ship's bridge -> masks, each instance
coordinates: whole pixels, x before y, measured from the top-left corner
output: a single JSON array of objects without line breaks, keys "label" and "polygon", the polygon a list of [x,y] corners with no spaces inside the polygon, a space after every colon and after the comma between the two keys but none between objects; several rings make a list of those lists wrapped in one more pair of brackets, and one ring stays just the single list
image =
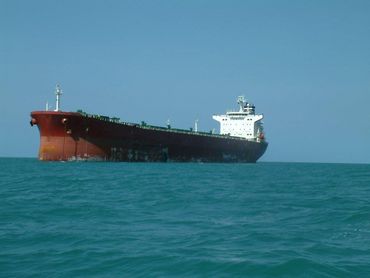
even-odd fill
[{"label": "ship's bridge", "polygon": [[226,115],[214,115],[212,118],[220,123],[220,134],[233,136],[245,138],[252,141],[260,141],[264,139],[263,126],[262,120],[264,115],[255,113],[255,107],[252,103],[248,103],[243,96],[239,96],[237,100],[239,106],[239,111],[231,111],[226,113]]}]

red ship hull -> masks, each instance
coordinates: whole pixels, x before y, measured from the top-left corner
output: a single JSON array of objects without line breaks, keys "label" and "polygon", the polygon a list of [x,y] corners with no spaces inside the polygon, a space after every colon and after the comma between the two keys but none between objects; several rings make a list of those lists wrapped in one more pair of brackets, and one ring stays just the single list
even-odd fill
[{"label": "red ship hull", "polygon": [[49,161],[84,160],[111,161],[189,161],[216,162],[256,162],[263,154],[268,146],[265,141],[257,142],[234,137],[181,130],[126,123],[115,122],[108,118],[103,119],[98,117],[71,112],[35,111],[31,113],[31,125],[37,125],[40,133],[39,159]]}]

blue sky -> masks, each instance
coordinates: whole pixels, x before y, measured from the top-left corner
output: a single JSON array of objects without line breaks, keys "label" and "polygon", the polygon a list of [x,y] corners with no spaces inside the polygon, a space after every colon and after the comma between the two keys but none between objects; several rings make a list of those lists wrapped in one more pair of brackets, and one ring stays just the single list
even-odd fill
[{"label": "blue sky", "polygon": [[0,107],[1,111],[0,156],[36,157],[39,139],[37,128],[29,127],[29,112],[44,109],[46,101],[54,105],[54,90],[56,83],[60,83],[64,92],[62,103],[63,110],[74,111],[80,108],[88,112],[120,117],[123,121],[138,122],[144,120],[151,124],[164,125],[169,117],[174,127],[187,128],[193,125],[195,119],[199,119],[199,129],[207,131],[218,126],[211,116],[235,107],[237,95],[244,95],[257,106],[257,111],[265,115],[265,132],[270,145],[261,161],[339,162],[370,163],[370,1],[201,1],[36,1],[0,0]]}]

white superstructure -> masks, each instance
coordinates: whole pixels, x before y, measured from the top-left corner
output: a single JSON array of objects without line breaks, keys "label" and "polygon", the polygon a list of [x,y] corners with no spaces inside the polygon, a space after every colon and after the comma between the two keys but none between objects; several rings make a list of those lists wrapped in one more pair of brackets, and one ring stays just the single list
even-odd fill
[{"label": "white superstructure", "polygon": [[220,123],[220,134],[224,135],[228,135],[232,136],[245,138],[252,141],[259,141],[264,140],[263,125],[262,124],[263,114],[255,114],[255,106],[245,100],[244,96],[239,96],[237,101],[240,106],[239,111],[226,112],[226,115],[214,115],[212,118]]}]

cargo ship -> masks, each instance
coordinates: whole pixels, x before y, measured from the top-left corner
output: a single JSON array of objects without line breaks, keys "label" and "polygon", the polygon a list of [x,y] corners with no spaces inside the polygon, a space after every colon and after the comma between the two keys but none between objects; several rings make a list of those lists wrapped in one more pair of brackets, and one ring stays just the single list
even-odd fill
[{"label": "cargo ship", "polygon": [[268,145],[265,139],[262,120],[264,115],[255,113],[255,106],[247,102],[243,96],[238,97],[239,110],[228,112],[224,115],[213,115],[213,119],[220,123],[220,131],[217,135],[214,131],[207,132],[198,131],[196,122],[195,127],[188,130],[172,128],[169,122],[163,127],[150,125],[144,122],[139,124],[122,121],[118,118],[89,114],[79,110],[75,112],[65,112],[60,109],[60,103],[62,92],[58,85],[55,92],[56,98],[55,110],[50,110],[47,104],[45,111],[31,111],[31,126],[37,125],[40,135],[40,143],[38,155],[39,160],[48,161],[72,161],[76,160],[89,161],[166,162],[243,162],[255,163],[264,153]]}]

